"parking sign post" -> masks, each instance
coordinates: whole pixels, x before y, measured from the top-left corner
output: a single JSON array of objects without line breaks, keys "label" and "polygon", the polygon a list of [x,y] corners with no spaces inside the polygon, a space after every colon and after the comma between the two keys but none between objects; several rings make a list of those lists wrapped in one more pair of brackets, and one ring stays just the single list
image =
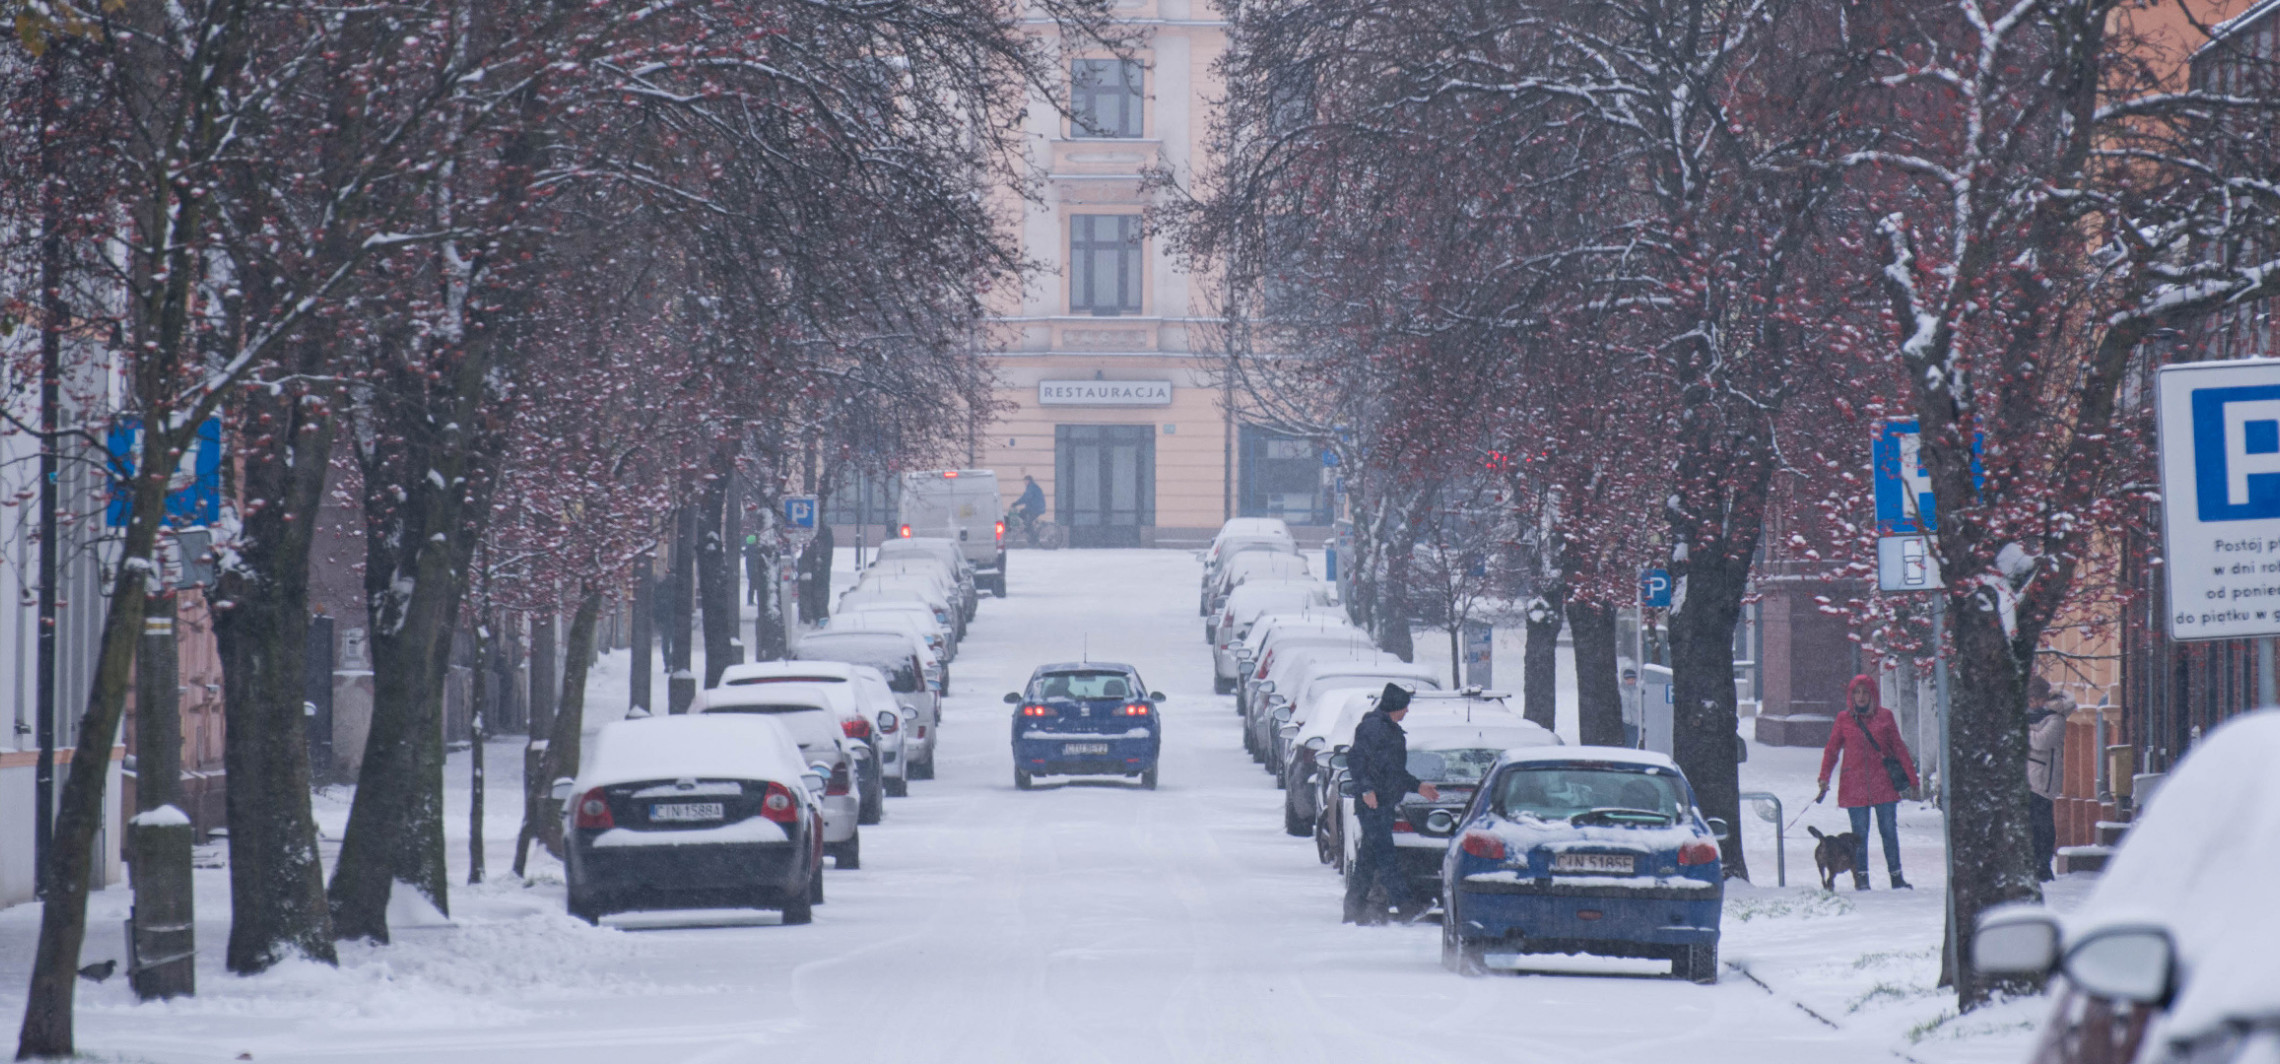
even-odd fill
[{"label": "parking sign post", "polygon": [[2280,635],[2280,361],[2261,359],[2163,366],[2157,378],[2157,437],[2161,477],[2167,629],[2174,640],[2265,638]]}]

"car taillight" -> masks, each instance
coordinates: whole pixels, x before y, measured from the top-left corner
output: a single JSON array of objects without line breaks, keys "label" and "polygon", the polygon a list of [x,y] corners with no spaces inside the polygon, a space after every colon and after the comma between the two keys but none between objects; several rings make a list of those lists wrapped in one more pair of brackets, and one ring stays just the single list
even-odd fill
[{"label": "car taillight", "polygon": [[1152,714],[1153,708],[1150,704],[1143,702],[1132,702],[1122,707],[1122,715],[1133,717],[1144,717]]},{"label": "car taillight", "polygon": [[912,538],[912,527],[906,524],[899,527],[899,536],[902,538]]},{"label": "car taillight", "polygon": [[614,829],[614,820],[606,797],[602,789],[596,787],[579,798],[575,813],[575,827],[581,829]]},{"label": "car taillight", "polygon": [[954,470],[949,471],[945,471],[941,474],[944,479],[956,479],[960,474]]},{"label": "car taillight", "polygon": [[842,720],[843,733],[846,737],[860,739],[869,739],[871,734],[871,722],[859,719]]},{"label": "car taillight", "polygon": [[827,783],[825,793],[834,796],[850,794],[850,775],[848,766],[846,762],[842,762],[833,769]]},{"label": "car taillight", "polygon": [[1679,865],[1698,865],[1717,863],[1720,858],[1720,851],[1717,845],[1709,841],[1697,840],[1683,844],[1679,849],[1677,858]]},{"label": "car taillight", "polygon": [[1460,847],[1464,853],[1475,857],[1492,860],[1503,860],[1507,852],[1504,842],[1494,835],[1481,831],[1475,830],[1466,832],[1460,841]]},{"label": "car taillight", "polygon": [[1025,717],[1045,717],[1054,715],[1054,711],[1050,707],[1040,704],[1026,704],[1021,707],[1021,715]]},{"label": "car taillight", "polygon": [[1004,537],[1006,525],[1002,520],[995,523],[995,535],[998,542],[1002,543]]},{"label": "car taillight", "polygon": [[1391,826],[1391,831],[1399,833],[1405,832],[1410,833],[1415,833],[1415,828],[1404,817],[1397,817],[1393,822]]},{"label": "car taillight", "polygon": [[768,783],[762,802],[762,814],[768,820],[787,825],[798,823],[799,814],[797,804],[788,788],[781,784]]}]

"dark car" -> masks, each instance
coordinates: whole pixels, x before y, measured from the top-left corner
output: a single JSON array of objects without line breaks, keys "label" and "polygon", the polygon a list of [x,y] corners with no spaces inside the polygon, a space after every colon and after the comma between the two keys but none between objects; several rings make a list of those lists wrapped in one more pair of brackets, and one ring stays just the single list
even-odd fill
[{"label": "dark car", "polygon": [[1661,754],[1613,747],[1550,747],[1505,752],[1462,816],[1442,866],[1444,965],[1463,974],[1481,974],[1490,954],[1579,953],[1672,960],[1672,974],[1699,983],[1716,982],[1722,891],[1719,840],[1727,826],[1701,816],[1692,789],[1673,762]]},{"label": "dark car", "polygon": [[657,717],[610,723],[599,732],[577,781],[556,784],[563,801],[569,913],[590,923],[612,912],[649,909],[749,907],[781,910],[786,924],[806,924],[822,895],[824,821],[817,791],[825,784],[817,766],[803,763],[797,743],[776,721],[758,716],[724,714]]},{"label": "dark car", "polygon": [[1148,693],[1136,670],[1128,665],[1098,662],[1046,665],[1034,671],[1024,691],[1005,695],[1005,702],[1016,707],[1010,723],[1016,787],[1029,790],[1036,776],[1102,775],[1136,777],[1146,789],[1155,789],[1161,740],[1160,693]]}]

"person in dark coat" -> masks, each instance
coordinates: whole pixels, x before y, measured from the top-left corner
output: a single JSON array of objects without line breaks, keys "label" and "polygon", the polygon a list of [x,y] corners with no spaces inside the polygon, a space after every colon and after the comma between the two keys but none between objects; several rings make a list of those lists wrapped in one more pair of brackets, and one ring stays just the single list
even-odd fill
[{"label": "person in dark coat", "polygon": [[[1358,857],[1348,874],[1343,920],[1359,924],[1385,924],[1387,906],[1396,907],[1406,921],[1420,913],[1412,900],[1410,887],[1401,871],[1392,832],[1401,799],[1413,791],[1432,801],[1438,798],[1437,788],[1414,777],[1407,769],[1406,737],[1400,723],[1408,710],[1410,691],[1388,682],[1374,709],[1359,722],[1347,756],[1348,773],[1355,786],[1356,812],[1361,828]],[[1371,901],[1373,888],[1382,888],[1382,901]]]},{"label": "person in dark coat", "polygon": [[1842,760],[1838,802],[1848,813],[1856,840],[1854,871],[1856,889],[1868,890],[1868,841],[1871,813],[1879,832],[1892,888],[1910,889],[1903,875],[1896,829],[1896,809],[1900,794],[1885,764],[1886,757],[1896,760],[1910,789],[1920,786],[1916,770],[1892,712],[1879,704],[1876,681],[1867,675],[1857,675],[1849,685],[1846,710],[1839,713],[1825,748],[1819,775],[1819,801],[1827,795],[1832,772]]},{"label": "person in dark coat", "polygon": [[1025,488],[1014,504],[1013,511],[1022,522],[1028,545],[1033,548],[1038,546],[1037,523],[1043,516],[1046,508],[1045,495],[1033,476],[1025,475]]}]

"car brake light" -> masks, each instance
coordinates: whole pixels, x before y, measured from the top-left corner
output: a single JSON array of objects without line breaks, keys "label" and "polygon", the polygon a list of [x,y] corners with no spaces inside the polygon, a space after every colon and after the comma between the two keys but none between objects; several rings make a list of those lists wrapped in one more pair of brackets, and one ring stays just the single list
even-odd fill
[{"label": "car brake light", "polygon": [[842,727],[844,735],[849,738],[864,739],[870,738],[872,726],[869,721],[858,719],[842,720]]},{"label": "car brake light", "polygon": [[902,538],[912,538],[912,527],[907,524],[900,526],[899,535]]},{"label": "car brake light", "polygon": [[1042,704],[1026,704],[1021,707],[1021,715],[1027,717],[1043,717],[1055,715],[1050,707]]},{"label": "car brake light", "polygon": [[997,540],[1002,543],[1005,532],[1005,522],[999,521],[995,523],[995,535]]},{"label": "car brake light", "polygon": [[575,817],[575,827],[581,829],[614,829],[614,820],[603,789],[597,788],[589,791],[579,799]]},{"label": "car brake light", "polygon": [[1398,833],[1415,833],[1415,828],[1403,817],[1397,817],[1393,822],[1391,826],[1391,831]]},{"label": "car brake light", "polygon": [[1142,717],[1150,715],[1154,709],[1150,704],[1143,702],[1133,702],[1125,705],[1122,710],[1123,715],[1128,716]]},{"label": "car brake light", "polygon": [[834,767],[827,783],[825,793],[834,796],[850,794],[850,775],[847,763],[843,761]]},{"label": "car brake light", "polygon": [[1677,860],[1680,865],[1698,865],[1717,863],[1720,858],[1720,850],[1714,842],[1695,840],[1682,845],[1678,851]]},{"label": "car brake light", "polygon": [[956,479],[960,474],[954,470],[949,471],[944,471],[941,476],[946,479]]},{"label": "car brake light", "polygon": [[1464,853],[1475,857],[1492,860],[1503,860],[1506,856],[1506,847],[1502,840],[1489,833],[1475,830],[1466,832],[1461,840],[1460,847]]},{"label": "car brake light", "polygon": [[796,802],[787,787],[777,783],[768,783],[762,802],[762,815],[768,820],[784,824],[797,824],[799,813]]}]

